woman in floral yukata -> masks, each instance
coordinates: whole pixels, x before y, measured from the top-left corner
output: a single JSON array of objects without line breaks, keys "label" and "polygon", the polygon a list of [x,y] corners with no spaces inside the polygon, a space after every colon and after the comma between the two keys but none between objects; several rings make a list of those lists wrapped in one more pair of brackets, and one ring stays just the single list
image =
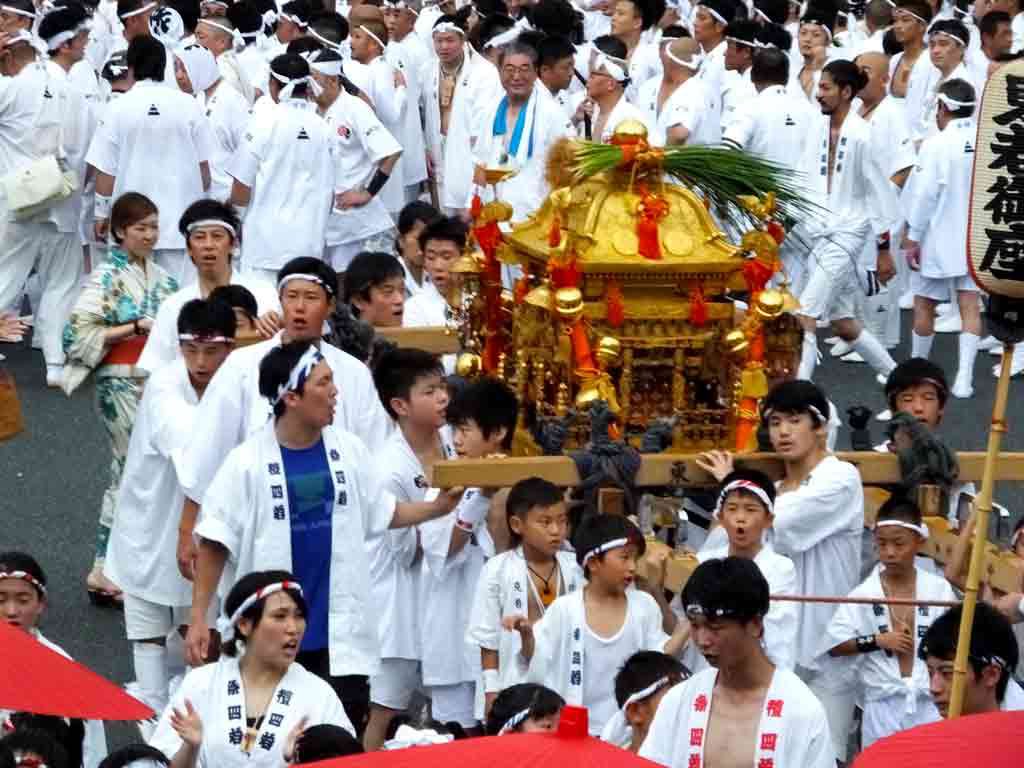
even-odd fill
[{"label": "woman in floral yukata", "polygon": [[177,282],[153,261],[151,256],[159,235],[158,210],[151,200],[139,193],[125,193],[115,202],[111,211],[111,231],[114,243],[105,261],[93,270],[88,283],[77,300],[64,331],[63,344],[67,360],[62,387],[68,396],[95,370],[98,411],[111,443],[112,455],[110,482],[102,497],[95,561],[86,582],[90,600],[99,605],[122,601],[120,589],[101,574],[114,515],[118,489],[145,374],[135,367],[161,302],[178,288]]}]

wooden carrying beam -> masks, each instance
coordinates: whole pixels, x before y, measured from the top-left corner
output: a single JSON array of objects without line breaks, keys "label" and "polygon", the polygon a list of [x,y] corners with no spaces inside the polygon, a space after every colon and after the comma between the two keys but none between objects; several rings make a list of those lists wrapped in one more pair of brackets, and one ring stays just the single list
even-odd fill
[{"label": "wooden carrying beam", "polygon": [[459,337],[452,331],[442,326],[432,326],[428,327],[409,327],[375,328],[375,334],[393,342],[402,348],[412,348],[421,349],[438,355],[459,353],[460,349]]},{"label": "wooden carrying beam", "polygon": [[[446,488],[461,486],[507,487],[525,478],[538,476],[564,487],[576,486],[581,482],[574,463],[568,456],[546,457],[511,457],[499,459],[461,459],[434,463],[430,481],[433,487]],[[671,485],[696,486],[713,486],[717,481],[696,465],[697,454],[661,454],[644,454],[636,480],[638,487]],[[900,482],[899,458],[894,454],[876,452],[838,452],[836,456],[857,466],[865,486]],[[771,453],[752,453],[735,456],[737,466],[758,468],[774,478],[780,478],[783,472],[781,460]],[[1001,453],[996,470],[996,480],[1011,481],[1024,480],[1024,452]],[[981,452],[959,452],[960,481],[976,481],[981,479],[985,453]]]}]

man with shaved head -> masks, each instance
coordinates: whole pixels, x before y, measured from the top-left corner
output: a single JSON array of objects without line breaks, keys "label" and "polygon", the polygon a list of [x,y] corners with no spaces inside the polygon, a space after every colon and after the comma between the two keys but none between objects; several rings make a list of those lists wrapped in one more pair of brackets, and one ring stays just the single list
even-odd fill
[{"label": "man with shaved head", "polygon": [[712,144],[717,130],[711,114],[718,112],[717,106],[718,94],[710,91],[697,75],[703,58],[699,43],[692,38],[679,38],[661,46],[662,76],[651,78],[640,86],[636,104],[647,114],[649,124],[653,126],[652,143],[656,145]]}]

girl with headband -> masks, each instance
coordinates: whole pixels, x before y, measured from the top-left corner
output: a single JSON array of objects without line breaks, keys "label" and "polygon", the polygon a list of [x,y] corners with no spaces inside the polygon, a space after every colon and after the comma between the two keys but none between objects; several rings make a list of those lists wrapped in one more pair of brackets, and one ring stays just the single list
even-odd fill
[{"label": "girl with headband", "polygon": [[355,731],[337,695],[327,683],[296,661],[307,627],[308,597],[293,575],[285,570],[254,571],[241,578],[227,594],[218,626],[223,643],[219,661],[189,671],[161,716],[150,744],[166,754],[174,768],[229,768],[236,766],[276,768],[286,763],[285,754],[305,727],[326,724],[340,726],[355,736]]},{"label": "girl with headband", "polygon": [[[888,605],[841,604],[836,610],[820,648],[831,657],[843,660],[844,670],[855,676],[864,698],[861,743],[865,749],[879,739],[905,729],[938,720],[940,715],[931,698],[928,673],[924,662],[918,655],[919,645],[928,628],[946,609],[935,605],[904,606]],[[865,598],[956,601],[957,597],[945,578],[917,565],[915,559],[928,536],[928,528],[923,524],[920,510],[912,500],[893,496],[879,510],[874,528],[874,536],[881,563],[863,582],[850,592],[850,597]]]},{"label": "girl with headband", "polygon": [[691,671],[677,659],[656,651],[639,651],[631,656],[621,667],[615,677],[615,695],[619,709],[606,725],[600,739],[636,754],[642,746],[661,700],[673,687],[691,676]]},{"label": "girl with headband", "polygon": [[532,683],[520,683],[506,688],[498,694],[488,714],[485,724],[485,735],[490,736],[499,736],[522,733],[550,732],[556,730],[560,712],[565,703],[564,699],[558,694],[545,686]]},{"label": "girl with headband", "polygon": [[[673,656],[680,652],[686,639],[686,622],[678,622],[665,601],[660,584],[651,584],[652,593],[633,588],[638,560],[645,552],[644,540],[638,529],[624,517],[613,515],[594,515],[581,523],[574,539],[577,558],[587,580],[585,588],[557,598],[537,623],[532,625],[525,616],[507,616],[502,620],[505,629],[519,631],[522,642],[521,657],[530,664],[527,681],[541,683],[563,696],[567,704],[588,707],[590,735],[600,736],[605,724],[617,711],[613,680],[620,666],[638,650],[657,650]],[[666,634],[665,627],[673,630],[672,636]]]}]

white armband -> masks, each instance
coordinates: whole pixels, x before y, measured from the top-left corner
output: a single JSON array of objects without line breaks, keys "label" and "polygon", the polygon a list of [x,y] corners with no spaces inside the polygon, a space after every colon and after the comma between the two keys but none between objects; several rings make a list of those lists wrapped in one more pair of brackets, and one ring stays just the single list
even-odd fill
[{"label": "white armband", "polygon": [[109,219],[112,205],[112,196],[108,196],[95,193],[94,200],[94,219],[99,220],[105,220]]},{"label": "white armband", "polygon": [[482,676],[485,693],[498,693],[501,691],[499,670],[495,669],[482,669]]}]

